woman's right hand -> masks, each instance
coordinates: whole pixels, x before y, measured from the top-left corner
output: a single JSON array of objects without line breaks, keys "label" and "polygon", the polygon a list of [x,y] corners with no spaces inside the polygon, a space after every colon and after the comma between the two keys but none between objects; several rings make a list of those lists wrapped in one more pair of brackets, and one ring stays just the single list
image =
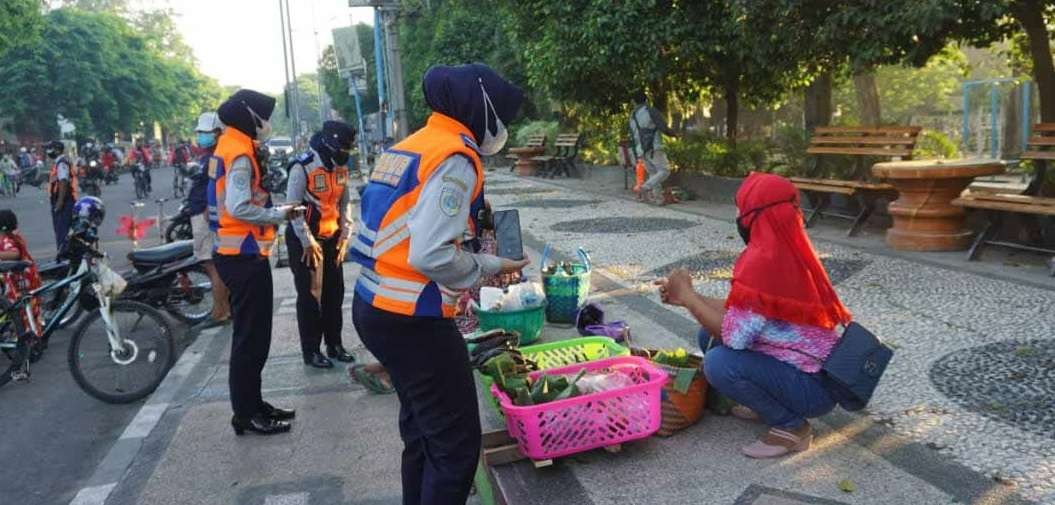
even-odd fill
[{"label": "woman's right hand", "polygon": [[690,273],[685,268],[679,268],[674,271],[665,279],[657,280],[655,284],[659,286],[660,297],[663,302],[667,304],[679,306],[685,306],[696,294],[692,284],[692,278]]}]

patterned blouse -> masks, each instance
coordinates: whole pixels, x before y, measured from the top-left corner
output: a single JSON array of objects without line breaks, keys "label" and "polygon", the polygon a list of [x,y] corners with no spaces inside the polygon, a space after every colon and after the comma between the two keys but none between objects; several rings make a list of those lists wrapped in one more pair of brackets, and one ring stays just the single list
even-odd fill
[{"label": "patterned blouse", "polygon": [[747,309],[729,307],[722,322],[722,338],[724,345],[732,349],[757,351],[792,365],[804,372],[817,373],[841,336],[836,331],[814,326],[794,324],[779,320],[768,319]]}]

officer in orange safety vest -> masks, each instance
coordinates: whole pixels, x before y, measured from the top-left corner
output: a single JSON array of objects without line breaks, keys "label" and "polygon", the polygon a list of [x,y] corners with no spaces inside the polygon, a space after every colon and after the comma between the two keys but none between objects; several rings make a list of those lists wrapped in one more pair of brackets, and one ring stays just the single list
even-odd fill
[{"label": "officer in orange safety vest", "polygon": [[528,263],[471,252],[462,243],[479,230],[478,216],[484,205],[484,173],[480,157],[497,154],[509,136],[504,124],[513,121],[523,99],[522,92],[483,64],[434,66],[425,73],[423,87],[425,101],[433,111],[425,126],[383,153],[376,162],[362,197],[358,237],[353,241],[351,254],[361,267],[353,304],[353,321],[360,339],[386,368],[401,402],[400,431],[405,447],[402,459],[403,504],[465,504],[480,454],[481,435],[475,386],[464,341],[453,319],[458,293],[472,287],[481,276],[518,272]]},{"label": "officer in orange safety vest", "polygon": [[[355,357],[342,346],[344,286],[343,263],[348,249],[350,228],[349,192],[347,188],[349,171],[347,166],[356,132],[352,126],[340,121],[325,121],[322,130],[310,138],[310,149],[296,157],[288,168],[287,203],[306,206],[305,216],[290,222],[285,235],[290,265],[297,293],[297,321],[304,364],[318,368],[333,368],[332,358],[342,362],[353,362]],[[327,349],[326,357],[320,351],[320,344],[324,337]]]},{"label": "officer in orange safety vest", "polygon": [[234,414],[231,423],[236,435],[243,435],[246,431],[265,435],[288,432],[295,411],[276,408],[261,398],[261,373],[268,356],[271,342],[273,295],[271,268],[268,258],[278,225],[298,216],[292,206],[272,207],[271,194],[261,185],[264,167],[259,166],[256,150],[270,135],[270,119],[276,99],[251,90],[239,90],[219,106],[217,113],[225,127],[219,138],[207,168],[209,179],[206,198],[210,228],[216,233],[213,262],[222,281],[228,287],[232,314],[232,338],[229,377],[230,396]]},{"label": "officer in orange safety vest", "polygon": [[54,140],[45,145],[45,153],[49,159],[53,160],[49,175],[49,199],[51,206],[53,227],[57,249],[61,254],[66,242],[73,215],[73,205],[78,196],[77,173],[69,159],[64,153],[65,145],[60,140]]}]

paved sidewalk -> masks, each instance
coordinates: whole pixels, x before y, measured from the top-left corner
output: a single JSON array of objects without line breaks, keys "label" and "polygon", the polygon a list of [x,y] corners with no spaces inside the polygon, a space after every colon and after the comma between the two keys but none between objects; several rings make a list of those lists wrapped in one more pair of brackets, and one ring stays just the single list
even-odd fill
[{"label": "paved sidewalk", "polygon": [[[538,470],[523,462],[497,468],[497,483],[512,504],[838,504],[1055,503],[1055,414],[1051,402],[1055,360],[1049,328],[1055,327],[1054,294],[1043,287],[1000,279],[999,272],[971,274],[820,240],[816,241],[842,297],[861,322],[898,346],[897,355],[867,414],[834,413],[816,422],[818,435],[814,451],[775,461],[753,461],[739,456],[738,447],[756,438],[762,427],[710,415],[697,425],[668,439],[654,438],[626,445],[622,453],[592,452],[562,460],[552,468]],[[303,367],[296,338],[292,280],[287,269],[275,270],[275,340],[265,372],[265,398],[299,410],[292,434],[272,437],[235,437],[230,428],[226,376],[230,328],[202,336],[194,349],[200,357],[174,385],[171,399],[142,439],[141,447],[108,494],[107,504],[400,504],[396,397],[370,395],[348,380],[342,368],[323,372]],[[568,257],[580,245],[590,250],[598,270],[594,277],[595,295],[611,317],[628,320],[639,344],[694,348],[696,325],[682,312],[660,305],[650,281],[680,264],[698,271],[697,289],[716,296],[726,293],[731,263],[741,246],[726,207],[685,205],[663,210],[626,201],[599,182],[588,191],[490,173],[489,196],[496,208],[519,208],[533,259],[547,241]],[[346,310],[346,346],[370,360],[355,335]],[[546,340],[571,336],[572,330],[546,327]],[[486,404],[482,405],[485,428],[501,426]],[[350,296],[356,269],[348,265],[345,275]],[[838,489],[844,479],[857,486],[851,494]]]}]

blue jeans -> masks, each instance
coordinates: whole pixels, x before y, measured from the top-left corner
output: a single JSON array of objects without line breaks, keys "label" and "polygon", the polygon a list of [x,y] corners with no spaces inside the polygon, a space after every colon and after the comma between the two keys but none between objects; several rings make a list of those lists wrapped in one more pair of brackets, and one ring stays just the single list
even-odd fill
[{"label": "blue jeans", "polygon": [[[726,347],[716,338],[705,355],[704,370],[708,382],[720,392],[757,413],[767,425],[784,429],[794,429],[800,427],[807,418],[818,417],[831,412],[836,404],[831,397],[820,376],[804,372],[793,366],[768,355],[748,350],[736,350]],[[701,349],[707,350],[710,337],[706,331],[701,329],[698,335]]]}]

